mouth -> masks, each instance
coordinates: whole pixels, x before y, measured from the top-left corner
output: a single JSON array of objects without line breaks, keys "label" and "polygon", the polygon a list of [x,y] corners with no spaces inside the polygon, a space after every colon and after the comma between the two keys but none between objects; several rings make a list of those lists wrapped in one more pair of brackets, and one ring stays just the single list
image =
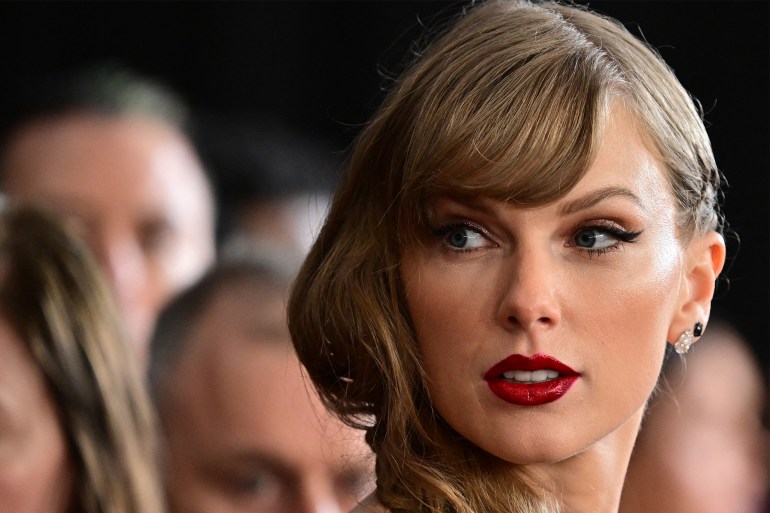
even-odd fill
[{"label": "mouth", "polygon": [[546,370],[528,371],[506,371],[502,373],[501,377],[509,382],[513,382],[529,384],[534,383],[539,383],[558,378],[560,374],[556,371],[551,369],[544,369]]},{"label": "mouth", "polygon": [[495,365],[488,370],[484,377],[493,393],[508,403],[525,406],[535,406],[556,401],[565,395],[580,376],[577,372],[551,356],[537,354],[529,357],[516,354],[508,357]]}]

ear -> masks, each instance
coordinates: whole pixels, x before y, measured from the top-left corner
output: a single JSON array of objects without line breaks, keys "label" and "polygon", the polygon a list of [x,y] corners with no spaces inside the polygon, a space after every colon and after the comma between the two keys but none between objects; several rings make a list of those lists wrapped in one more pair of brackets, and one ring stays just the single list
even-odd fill
[{"label": "ear", "polygon": [[685,329],[692,329],[696,322],[701,322],[705,326],[709,318],[711,303],[715,290],[716,280],[723,268],[726,255],[725,243],[723,237],[718,233],[713,231],[700,236],[692,238],[686,245],[684,258],[683,281],[677,310],[670,326],[667,340],[673,344]]}]

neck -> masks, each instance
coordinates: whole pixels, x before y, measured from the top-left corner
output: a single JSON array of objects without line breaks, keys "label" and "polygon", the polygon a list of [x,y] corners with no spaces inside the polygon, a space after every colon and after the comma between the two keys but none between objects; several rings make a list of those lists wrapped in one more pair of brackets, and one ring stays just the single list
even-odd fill
[{"label": "neck", "polygon": [[546,483],[546,488],[552,492],[562,505],[561,513],[617,513],[624,480],[633,446],[637,436],[643,413],[643,409],[635,414],[611,434],[584,451],[560,462],[537,466],[531,475],[537,482]]}]

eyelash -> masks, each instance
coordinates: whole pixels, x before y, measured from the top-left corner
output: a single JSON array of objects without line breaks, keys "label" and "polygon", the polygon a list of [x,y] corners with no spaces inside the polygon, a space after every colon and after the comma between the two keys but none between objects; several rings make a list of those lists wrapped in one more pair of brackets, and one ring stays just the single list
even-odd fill
[{"label": "eyelash", "polygon": [[[587,254],[589,258],[602,255],[609,252],[619,250],[625,244],[635,242],[643,230],[631,231],[624,230],[609,221],[579,227],[571,234],[569,246],[573,246]],[[432,230],[433,236],[437,238],[441,244],[441,248],[447,253],[451,254],[466,253],[472,252],[483,248],[457,248],[449,246],[446,240],[447,235],[456,230],[464,229],[477,233],[492,243],[496,244],[488,231],[481,226],[469,220],[463,220],[444,225]],[[594,231],[607,234],[617,240],[610,246],[602,248],[588,248],[577,246],[574,241],[580,232]]]},{"label": "eyelash", "polygon": [[441,249],[450,254],[467,253],[475,251],[482,248],[457,248],[449,246],[446,240],[447,235],[457,230],[463,229],[477,233],[494,244],[492,237],[483,227],[469,220],[463,220],[461,221],[449,223],[432,230],[433,236],[437,238],[441,244]]},{"label": "eyelash", "polygon": [[583,226],[574,231],[570,239],[573,243],[579,233],[589,231],[594,231],[607,234],[616,239],[616,242],[610,246],[603,248],[586,248],[575,245],[579,250],[584,252],[590,257],[599,256],[609,252],[621,249],[624,244],[630,243],[634,243],[638,237],[642,232],[642,230],[632,231],[623,230],[613,223],[605,221],[593,225]]}]

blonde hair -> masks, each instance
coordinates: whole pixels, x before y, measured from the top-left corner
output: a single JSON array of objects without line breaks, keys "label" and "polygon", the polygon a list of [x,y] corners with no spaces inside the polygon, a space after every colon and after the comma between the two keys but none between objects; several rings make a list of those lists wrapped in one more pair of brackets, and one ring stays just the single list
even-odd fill
[{"label": "blonde hair", "polygon": [[482,452],[451,429],[432,408],[422,374],[417,346],[399,275],[400,255],[416,243],[416,234],[430,226],[431,205],[439,195],[464,198],[489,197],[519,205],[542,205],[562,197],[580,180],[594,159],[612,98],[620,98],[633,115],[644,137],[666,166],[667,176],[678,204],[680,235],[684,238],[720,227],[717,197],[720,179],[700,114],[686,91],[658,55],[617,23],[582,8],[555,3],[500,0],[475,5],[430,46],[398,80],[377,113],[358,138],[345,175],[333,201],[327,221],[298,276],[289,305],[289,326],[298,354],[327,405],[348,423],[367,430],[367,439],[377,456],[378,498],[393,512],[419,511],[467,513],[556,511],[558,507],[519,468],[500,470]]},{"label": "blonde hair", "polygon": [[96,264],[83,245],[69,235],[54,218],[31,208],[14,206],[3,202],[0,206],[0,258],[4,271],[0,287],[0,308],[22,340],[28,345],[31,355],[44,374],[50,392],[58,408],[63,429],[70,445],[69,452],[75,473],[72,511],[88,513],[159,513],[164,510],[155,459],[155,424],[149,401],[132,354],[122,336],[119,321],[108,290],[98,274]]}]

